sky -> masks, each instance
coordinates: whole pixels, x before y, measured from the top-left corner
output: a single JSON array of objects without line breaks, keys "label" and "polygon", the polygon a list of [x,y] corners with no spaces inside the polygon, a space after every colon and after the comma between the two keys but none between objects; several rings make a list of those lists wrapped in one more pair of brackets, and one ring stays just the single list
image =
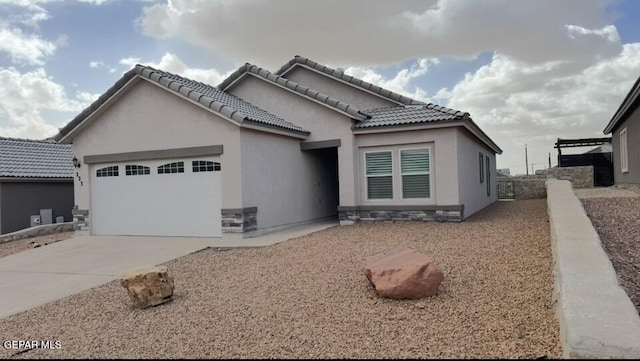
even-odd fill
[{"label": "sky", "polygon": [[[137,63],[149,65],[215,86],[246,61],[274,71],[298,54],[326,65],[345,69],[346,73],[416,99],[470,113],[471,117],[504,152],[497,159],[497,168],[509,168],[512,174],[525,174],[525,144],[528,152],[529,172],[547,167],[549,153],[555,166],[557,153],[552,147],[557,138],[604,137],[603,130],[640,74],[640,1],[632,0],[327,0],[317,1],[295,0],[0,0],[0,136],[37,139],[51,137]],[[577,148],[573,152],[584,152],[590,148]]]}]

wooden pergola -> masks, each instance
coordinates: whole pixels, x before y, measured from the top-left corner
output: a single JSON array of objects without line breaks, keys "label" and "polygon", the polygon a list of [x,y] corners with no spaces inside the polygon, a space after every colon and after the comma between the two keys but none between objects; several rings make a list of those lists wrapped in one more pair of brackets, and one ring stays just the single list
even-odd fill
[{"label": "wooden pergola", "polygon": [[588,146],[597,146],[605,144],[611,144],[612,140],[611,136],[606,138],[593,138],[571,139],[564,139],[558,138],[554,146],[554,149],[558,149],[558,156],[561,156],[561,148],[583,147]]}]

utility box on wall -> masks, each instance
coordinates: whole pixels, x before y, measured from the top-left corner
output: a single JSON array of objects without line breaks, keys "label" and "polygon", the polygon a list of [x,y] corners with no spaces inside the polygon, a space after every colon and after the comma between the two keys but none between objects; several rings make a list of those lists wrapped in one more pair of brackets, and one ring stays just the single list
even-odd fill
[{"label": "utility box on wall", "polygon": [[53,222],[53,216],[52,209],[41,209],[40,212],[41,224],[45,225],[48,224],[52,224]]},{"label": "utility box on wall", "polygon": [[31,215],[30,222],[30,226],[32,227],[36,226],[41,225],[41,216],[39,215]]}]

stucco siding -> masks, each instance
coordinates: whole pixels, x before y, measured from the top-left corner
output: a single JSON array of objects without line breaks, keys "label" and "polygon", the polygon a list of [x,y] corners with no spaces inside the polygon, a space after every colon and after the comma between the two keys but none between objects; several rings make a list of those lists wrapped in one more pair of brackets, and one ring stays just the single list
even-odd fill
[{"label": "stucco siding", "polygon": [[[457,129],[456,133],[458,138],[457,144],[459,184],[460,203],[465,205],[464,212],[464,219],[489,205],[497,200],[497,193],[496,158],[494,152],[476,139],[466,129]],[[482,154],[482,162],[483,178],[480,183],[480,166],[479,162],[480,154]],[[487,156],[489,159],[489,179],[487,179]],[[488,184],[490,188],[490,195],[487,194],[487,188]]]},{"label": "stucco siding", "polygon": [[[360,187],[357,200],[359,205],[460,205],[458,182],[458,173],[457,142],[456,130],[452,128],[435,129],[366,134],[357,134],[356,139],[359,160],[355,172],[358,176]],[[425,200],[402,199],[398,197],[392,200],[367,200],[364,185],[366,181],[365,168],[365,159],[364,152],[389,149],[393,151],[394,158],[394,189],[400,186],[399,166],[397,152],[403,149],[423,148],[427,146],[430,150],[431,162],[431,199]]]},{"label": "stucco siding", "polygon": [[72,221],[71,211],[74,202],[73,193],[73,183],[69,181],[67,182],[2,182],[0,190],[0,207],[3,211],[1,220],[2,226],[2,234],[13,232],[22,229],[30,227],[30,215],[39,215],[41,209],[52,209],[53,220],[54,224],[57,216],[63,216],[66,222]]},{"label": "stucco siding", "polygon": [[[637,107],[630,116],[613,131],[612,136],[614,171],[614,180],[616,184],[633,183],[640,184],[640,107]],[[627,134],[628,171],[624,173],[621,171],[620,140],[620,132],[626,128]]]},{"label": "stucco siding", "polygon": [[[240,184],[237,180],[241,178],[240,131],[239,127],[182,98],[144,80],[139,80],[127,89],[125,95],[118,98],[104,111],[95,118],[92,123],[72,138],[74,156],[81,160],[87,155],[98,155],[153,150],[174,149],[213,145],[223,145],[223,153],[220,157],[222,165],[222,208],[238,208],[242,205]],[[82,183],[75,177],[75,191],[76,203],[80,209],[90,209],[90,172],[94,167],[83,164],[79,171]]]},{"label": "stucco siding", "polygon": [[397,106],[397,103],[385,99],[379,96],[357,88],[353,86],[300,66],[296,66],[294,69],[286,73],[286,78],[304,86],[310,87],[315,90],[327,95],[345,102],[354,106],[361,110],[384,107]]},{"label": "stucco siding", "polygon": [[339,165],[340,200],[340,205],[351,206],[356,205],[354,196],[357,191],[354,175],[354,137],[351,130],[354,121],[347,116],[270,83],[249,75],[244,78],[227,91],[254,105],[266,110],[311,132],[308,141],[318,141],[334,139],[341,139],[341,145],[338,149]]},{"label": "stucco siding", "polygon": [[[257,207],[257,225],[259,229],[285,225],[336,215],[337,211],[336,197],[333,192],[337,186],[331,179],[331,174],[335,175],[331,162],[327,162],[319,155],[321,151],[300,151],[299,141],[286,137],[261,133],[255,131],[243,129],[241,133],[242,155],[242,189],[243,207]],[[334,155],[333,166],[336,160]]]}]

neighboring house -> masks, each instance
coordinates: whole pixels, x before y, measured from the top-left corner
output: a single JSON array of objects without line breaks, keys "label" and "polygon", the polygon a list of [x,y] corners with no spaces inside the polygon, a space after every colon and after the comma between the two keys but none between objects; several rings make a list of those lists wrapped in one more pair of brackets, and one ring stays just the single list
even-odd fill
[{"label": "neighboring house", "polygon": [[72,161],[73,156],[69,145],[59,144],[50,140],[45,141],[7,138],[0,137],[0,234],[8,233],[30,227],[32,215],[40,215],[40,209],[52,209],[52,221],[55,222],[56,217],[63,216],[66,222],[72,221],[71,211],[74,204],[73,176],[74,169]]},{"label": "neighboring house", "polygon": [[640,184],[640,141],[640,111],[639,107],[640,101],[640,78],[638,78],[604,130],[604,134],[612,134],[613,157],[614,169],[614,179],[616,184],[621,183],[631,183]]},{"label": "neighboring house", "polygon": [[612,148],[613,150],[612,144],[604,144],[590,150],[583,153],[583,154],[587,154],[606,153],[612,153]]},{"label": "neighboring house", "polygon": [[72,143],[74,154],[84,163],[80,171],[85,184],[75,183],[77,215],[90,218],[92,234],[199,236],[219,237],[223,234],[240,233],[245,237],[322,218],[338,216],[342,225],[364,220],[443,220],[460,221],[497,200],[495,155],[502,151],[465,113],[432,104],[426,104],[359,80],[301,57],[296,57],[274,74],[251,64],[244,65],[216,88],[150,67],[138,65],[127,73],[100,98],[63,128],[56,137],[61,143]]}]

